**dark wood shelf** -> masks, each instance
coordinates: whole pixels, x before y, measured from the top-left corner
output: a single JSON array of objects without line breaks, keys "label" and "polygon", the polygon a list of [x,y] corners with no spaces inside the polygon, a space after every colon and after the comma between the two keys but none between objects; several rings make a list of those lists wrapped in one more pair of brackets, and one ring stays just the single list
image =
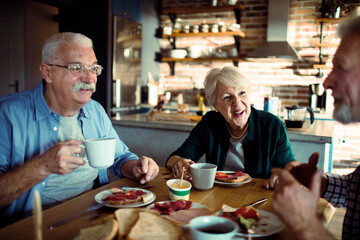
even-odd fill
[{"label": "dark wood shelf", "polygon": [[334,44],[328,43],[318,43],[314,45],[317,47],[326,47],[333,48],[337,48],[339,44],[335,44],[334,42]]},{"label": "dark wood shelf", "polygon": [[223,61],[234,61],[238,62],[240,61],[244,61],[244,59],[243,58],[233,57],[220,58],[216,57],[198,58],[177,58],[163,57],[162,59],[161,57],[161,62],[206,62]]},{"label": "dark wood shelf", "polygon": [[335,24],[342,20],[344,18],[317,18],[316,21],[316,23],[322,23],[320,22],[329,23]]},{"label": "dark wood shelf", "polygon": [[313,68],[316,69],[332,69],[332,66],[327,65],[323,64],[317,64],[313,65]]},{"label": "dark wood shelf", "polygon": [[216,6],[193,7],[185,8],[184,7],[178,8],[170,8],[162,9],[162,14],[184,14],[201,13],[220,12],[226,12],[236,10],[243,10],[245,9],[243,5],[241,4],[236,4],[236,5]]},{"label": "dark wood shelf", "polygon": [[163,34],[162,37],[163,38],[176,37],[198,37],[217,36],[236,36],[245,37],[245,33],[241,31],[229,31],[225,32],[218,32],[216,33],[212,32],[208,32],[190,33],[175,33],[167,35]]}]

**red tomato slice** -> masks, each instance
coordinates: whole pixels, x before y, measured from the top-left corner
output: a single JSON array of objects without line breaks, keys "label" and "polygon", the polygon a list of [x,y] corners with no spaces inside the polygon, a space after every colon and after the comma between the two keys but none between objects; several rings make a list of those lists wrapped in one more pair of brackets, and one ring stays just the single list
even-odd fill
[{"label": "red tomato slice", "polygon": [[230,175],[229,174],[222,172],[216,172],[216,173],[215,177],[218,178],[226,178]]},{"label": "red tomato slice", "polygon": [[132,190],[129,191],[124,194],[127,196],[129,196],[134,195],[136,193]]},{"label": "red tomato slice", "polygon": [[242,176],[245,174],[241,171],[237,171],[234,175],[235,176]]},{"label": "red tomato slice", "polygon": [[247,206],[249,207],[244,207],[240,208],[235,211],[235,215],[237,216],[241,215],[242,217],[246,219],[251,218],[258,220],[260,219],[260,216],[258,212],[253,207]]},{"label": "red tomato slice", "polygon": [[231,180],[236,180],[238,178],[235,176],[231,175],[230,174],[227,178]]}]

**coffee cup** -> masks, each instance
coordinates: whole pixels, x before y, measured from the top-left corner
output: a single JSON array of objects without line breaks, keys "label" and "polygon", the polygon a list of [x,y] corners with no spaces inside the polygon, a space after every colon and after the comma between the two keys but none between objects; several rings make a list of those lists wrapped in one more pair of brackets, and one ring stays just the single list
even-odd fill
[{"label": "coffee cup", "polygon": [[[190,192],[192,185],[189,181],[183,180],[182,183],[181,182],[181,179],[171,179],[167,181],[167,185],[169,189],[169,198],[172,200],[189,200]],[[181,186],[180,187],[180,182],[181,184]]]},{"label": "coffee cup", "polygon": [[100,138],[98,139],[89,139],[84,141],[84,143],[87,159],[88,161],[90,166],[96,168],[107,168],[111,166],[114,162],[116,145],[116,138]]},{"label": "coffee cup", "polygon": [[217,216],[201,216],[191,219],[188,225],[189,226],[192,239],[203,240],[217,240],[219,239],[224,240],[228,240],[235,236],[239,229],[236,223],[229,219],[223,217]]},{"label": "coffee cup", "polygon": [[193,187],[199,190],[208,190],[212,188],[214,184],[215,177],[217,169],[217,167],[215,164],[207,163],[196,163],[190,165],[192,181]]}]

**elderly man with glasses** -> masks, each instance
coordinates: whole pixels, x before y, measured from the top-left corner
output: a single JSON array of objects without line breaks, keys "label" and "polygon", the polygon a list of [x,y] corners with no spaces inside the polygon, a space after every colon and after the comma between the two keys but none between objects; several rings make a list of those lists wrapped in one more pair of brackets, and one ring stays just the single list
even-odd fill
[{"label": "elderly man with glasses", "polygon": [[83,159],[84,155],[81,145],[85,139],[104,138],[117,138],[114,164],[110,168],[111,172],[120,177],[126,177],[139,180],[142,185],[157,176],[159,169],[154,160],[145,156],[139,157],[130,151],[127,147],[119,138],[102,106],[90,98],[96,89],[97,77],[101,74],[102,68],[98,63],[93,48],[92,40],[81,34],[68,32],[55,34],[45,42],[42,52],[42,62],[39,67],[43,80],[35,89],[28,91],[14,94],[0,98],[0,130],[1,134],[0,145],[0,211],[1,221],[0,226],[25,217],[31,213],[33,196],[35,189],[40,193],[42,202],[45,208],[55,205],[89,190],[98,185],[104,184],[108,182],[107,168],[94,169]]}]

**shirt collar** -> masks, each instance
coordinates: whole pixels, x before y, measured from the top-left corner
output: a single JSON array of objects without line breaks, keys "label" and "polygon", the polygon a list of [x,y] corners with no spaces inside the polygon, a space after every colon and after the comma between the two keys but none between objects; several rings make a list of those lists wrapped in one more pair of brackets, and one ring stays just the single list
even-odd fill
[{"label": "shirt collar", "polygon": [[34,91],[34,97],[35,115],[35,120],[38,121],[39,121],[46,118],[47,117],[52,113],[51,109],[49,108],[45,100],[43,92],[43,85],[46,83],[43,81],[41,81],[37,86]]}]

